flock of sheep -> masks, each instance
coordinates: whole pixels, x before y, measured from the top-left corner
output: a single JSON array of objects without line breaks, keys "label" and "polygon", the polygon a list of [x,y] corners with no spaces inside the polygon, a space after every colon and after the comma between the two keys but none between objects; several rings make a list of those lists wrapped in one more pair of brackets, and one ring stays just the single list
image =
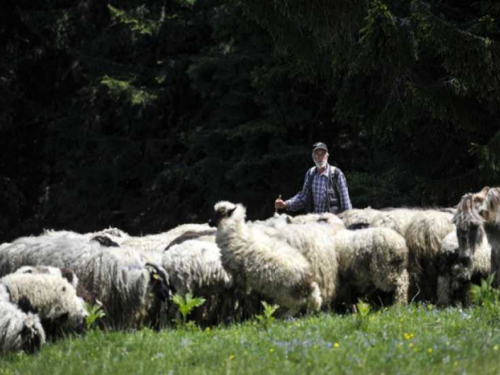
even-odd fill
[{"label": "flock of sheep", "polygon": [[68,332],[85,332],[88,306],[99,305],[105,313],[101,326],[112,329],[135,329],[146,326],[161,330],[180,314],[170,298],[175,294],[184,295],[190,292],[207,300],[191,317],[198,323],[207,325],[244,320],[260,312],[262,301],[278,304],[280,317],[292,317],[301,312],[325,310],[350,311],[359,298],[382,305],[394,303],[406,304],[412,301],[426,301],[440,305],[469,304],[469,286],[493,272],[497,275],[500,264],[500,188],[486,188],[478,193],[465,195],[455,209],[353,209],[336,216],[330,213],[295,216],[277,214],[264,221],[247,221],[245,206],[225,201],[216,204],[209,224],[185,224],[161,234],[133,237],[118,229],[110,228],[96,233],[80,234],[69,231],[46,231],[40,236],[23,237],[0,245],[0,353],[14,350],[35,351],[48,340],[53,340]]}]

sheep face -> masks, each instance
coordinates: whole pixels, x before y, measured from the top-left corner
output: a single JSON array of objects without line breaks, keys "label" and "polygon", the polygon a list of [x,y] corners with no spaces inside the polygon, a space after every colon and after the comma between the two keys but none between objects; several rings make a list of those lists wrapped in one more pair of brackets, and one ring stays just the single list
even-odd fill
[{"label": "sheep face", "polygon": [[484,195],[484,197],[479,208],[479,213],[485,221],[485,229],[488,231],[493,231],[498,232],[500,229],[500,188],[492,188],[487,190],[487,193],[485,193],[486,187],[481,192],[476,195],[480,198]]},{"label": "sheep face", "polygon": [[481,245],[484,239],[485,234],[483,229],[484,219],[478,212],[484,198],[479,194],[465,194],[458,205],[457,210],[453,218],[453,222],[456,226],[456,232],[459,246],[458,251],[458,259],[461,264],[465,266],[469,266],[473,262],[473,258],[476,251]]},{"label": "sheep face", "polygon": [[220,225],[224,226],[225,221],[233,216],[236,210],[237,206],[231,202],[223,201],[217,203],[214,207],[214,216],[209,221],[209,225],[212,227],[219,227]]}]

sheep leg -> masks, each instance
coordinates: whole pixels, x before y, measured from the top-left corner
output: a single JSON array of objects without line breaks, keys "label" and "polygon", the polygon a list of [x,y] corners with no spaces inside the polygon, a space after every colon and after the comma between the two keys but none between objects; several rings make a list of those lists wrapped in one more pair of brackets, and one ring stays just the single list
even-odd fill
[{"label": "sheep leg", "polygon": [[402,305],[407,305],[409,297],[409,275],[407,270],[403,270],[403,271],[396,281],[396,288],[394,294],[394,303]]}]

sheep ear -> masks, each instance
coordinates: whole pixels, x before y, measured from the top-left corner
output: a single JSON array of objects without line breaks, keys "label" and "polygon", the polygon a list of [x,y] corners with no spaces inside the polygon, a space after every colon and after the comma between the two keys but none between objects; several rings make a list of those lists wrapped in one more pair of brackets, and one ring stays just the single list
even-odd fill
[{"label": "sheep ear", "polygon": [[486,186],[480,192],[476,194],[474,194],[474,202],[481,202],[485,199],[487,194],[490,189],[490,187]]},{"label": "sheep ear", "polygon": [[231,216],[236,209],[238,207],[235,206],[234,208],[228,211],[228,217]]},{"label": "sheep ear", "polygon": [[286,218],[286,223],[288,224],[292,224],[293,222],[293,221],[292,217],[288,216]]}]

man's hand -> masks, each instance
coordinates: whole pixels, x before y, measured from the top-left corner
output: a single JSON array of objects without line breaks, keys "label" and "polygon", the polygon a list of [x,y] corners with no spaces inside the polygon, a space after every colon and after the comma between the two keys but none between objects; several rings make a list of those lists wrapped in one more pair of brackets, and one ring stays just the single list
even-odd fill
[{"label": "man's hand", "polygon": [[286,208],[286,204],[281,198],[281,196],[275,200],[275,209],[284,209]]}]

